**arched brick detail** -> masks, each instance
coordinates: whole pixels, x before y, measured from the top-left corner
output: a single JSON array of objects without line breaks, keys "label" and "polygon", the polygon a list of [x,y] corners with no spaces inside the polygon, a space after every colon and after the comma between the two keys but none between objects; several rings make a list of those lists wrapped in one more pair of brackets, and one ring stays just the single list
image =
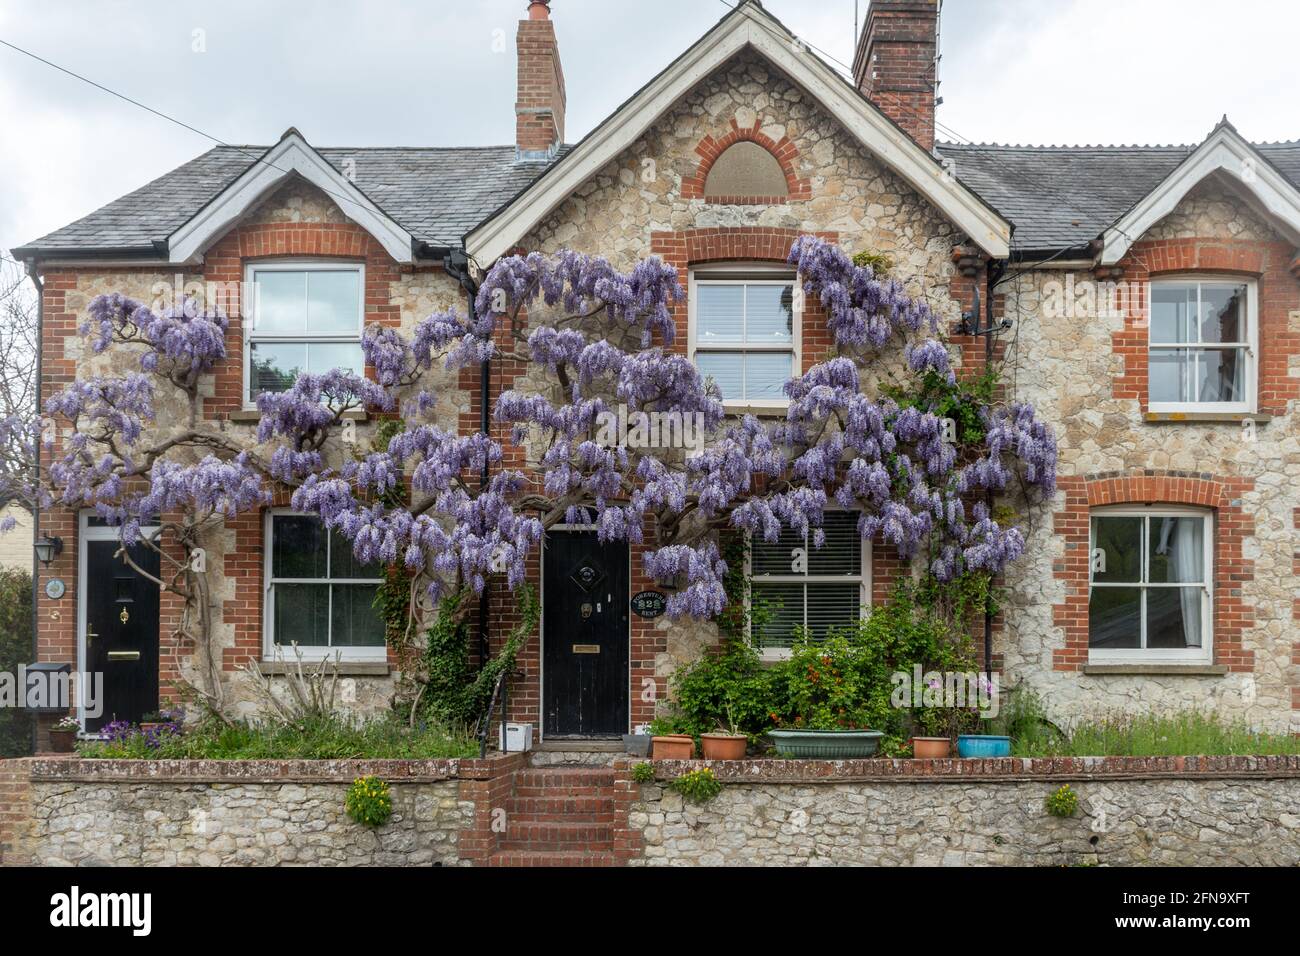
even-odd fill
[{"label": "arched brick detail", "polygon": [[308,223],[286,222],[241,225],[233,229],[214,245],[205,256],[204,279],[208,282],[232,283],[226,287],[236,290],[228,300],[230,319],[226,340],[228,359],[215,368],[215,396],[204,403],[205,416],[218,416],[243,408],[242,309],[238,292],[247,261],[260,258],[301,257],[332,258],[365,262],[365,320],[395,327],[400,324],[400,306],[390,303],[390,284],[396,280],[403,269],[369,233],[353,223]]},{"label": "arched brick detail", "polygon": [[1290,269],[1295,250],[1288,243],[1194,238],[1135,242],[1119,265],[1122,272],[1115,279],[1129,284],[1134,294],[1127,296],[1123,328],[1112,335],[1113,350],[1124,358],[1124,370],[1113,382],[1114,398],[1138,400],[1143,413],[1148,412],[1148,384],[1149,378],[1147,281],[1155,276],[1186,273],[1227,273],[1257,279],[1259,298],[1259,341],[1258,410],[1264,414],[1285,415],[1288,401],[1300,399],[1300,379],[1290,373],[1290,362],[1300,356],[1300,332],[1295,331],[1291,315],[1300,309],[1300,279]]},{"label": "arched brick detail", "polygon": [[1065,507],[1054,515],[1054,531],[1064,540],[1064,555],[1054,563],[1053,576],[1065,582],[1066,598],[1053,608],[1053,623],[1065,632],[1064,646],[1053,651],[1054,670],[1077,671],[1088,662],[1089,525],[1091,508],[1119,504],[1165,504],[1199,506],[1214,511],[1213,622],[1213,661],[1239,673],[1253,671],[1253,653],[1242,648],[1243,633],[1253,622],[1253,609],[1244,602],[1241,583],[1253,580],[1254,562],[1244,557],[1244,539],[1254,533],[1254,518],[1243,510],[1242,496],[1254,487],[1254,479],[1202,475],[1183,472],[1148,470],[1142,472],[1059,477],[1058,486],[1065,496]]},{"label": "arched brick detail", "polygon": [[761,119],[756,119],[753,127],[740,127],[733,117],[730,130],[719,139],[708,133],[697,145],[694,151],[702,157],[694,174],[682,180],[681,193],[683,199],[705,199],[704,190],[708,174],[716,160],[729,148],[739,142],[751,142],[763,148],[775,158],[785,176],[788,196],[727,196],[709,197],[709,202],[724,204],[753,204],[768,205],[811,200],[811,185],[809,179],[799,176],[795,165],[799,154],[793,142],[784,135],[778,142],[760,131]]}]

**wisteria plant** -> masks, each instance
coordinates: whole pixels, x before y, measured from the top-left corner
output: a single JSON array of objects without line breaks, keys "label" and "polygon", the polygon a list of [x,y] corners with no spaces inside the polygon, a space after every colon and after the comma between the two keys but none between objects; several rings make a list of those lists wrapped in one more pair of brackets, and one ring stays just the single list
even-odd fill
[{"label": "wisteria plant", "polygon": [[[652,257],[622,273],[603,258],[572,252],[505,257],[483,275],[471,315],[442,311],[417,323],[410,334],[380,324],[366,328],[361,346],[373,378],[342,370],[300,376],[288,391],[261,394],[255,447],[202,414],[202,381],[226,356],[227,319],[190,301],[159,312],[119,294],[93,299],[83,329],[96,353],[115,346],[137,350],[140,370],[77,380],[47,401],[44,411],[72,426],[60,443],[54,427],[43,429],[50,464],[41,479],[44,502],[94,510],[121,529],[123,559],[133,564],[127,545],[158,549],[165,569],[154,581],[185,599],[178,633],[197,641],[204,661],[202,691],[217,708],[221,703],[220,667],[212,645],[211,584],[194,557],[227,519],[260,509],[282,494],[351,542],[357,560],[403,566],[429,599],[481,591],[493,575],[517,588],[547,529],[561,522],[593,524],[601,539],[646,543],[645,570],[654,579],[676,583],[666,606],[669,616],[714,617],[726,602],[718,531],[747,531],[773,542],[787,528],[823,546],[823,515],[832,506],[856,510],[859,534],[925,565],[939,581],[974,571],[994,575],[1024,551],[1022,531],[997,520],[984,501],[991,495],[1051,496],[1057,453],[1052,434],[1027,405],[989,403],[976,411],[982,427],[955,429],[939,408],[870,392],[875,370],[900,356],[903,372],[920,380],[956,381],[951,359],[929,305],[821,239],[803,235],[788,252],[804,297],[821,302],[833,345],[830,355],[787,383],[788,411],[782,420],[727,415],[718,388],[675,346],[681,287],[676,269]],[[528,385],[497,395],[493,416],[508,438],[450,432],[436,425],[438,367],[452,371],[487,360],[520,363]],[[621,406],[628,412],[688,415],[704,429],[703,447],[635,447],[603,439],[597,423]],[[349,413],[363,410],[401,420],[381,446],[344,455],[340,445]],[[163,389],[186,406],[181,422],[159,422],[156,404]],[[161,515],[158,533],[141,535]]]}]

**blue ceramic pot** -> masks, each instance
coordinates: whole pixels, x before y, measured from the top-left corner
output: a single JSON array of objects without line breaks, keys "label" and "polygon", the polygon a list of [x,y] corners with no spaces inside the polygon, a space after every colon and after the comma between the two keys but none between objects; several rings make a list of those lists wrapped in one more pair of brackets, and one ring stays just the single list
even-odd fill
[{"label": "blue ceramic pot", "polygon": [[1010,737],[1006,736],[986,735],[958,735],[958,755],[963,758],[982,758],[1005,757],[1010,756]]}]

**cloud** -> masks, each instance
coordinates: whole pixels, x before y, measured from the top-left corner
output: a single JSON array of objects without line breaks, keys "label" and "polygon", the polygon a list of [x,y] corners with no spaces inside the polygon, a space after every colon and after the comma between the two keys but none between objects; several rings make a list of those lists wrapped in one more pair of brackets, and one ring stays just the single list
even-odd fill
[{"label": "cloud", "polygon": [[[132,4],[71,0],[43,6],[38,17],[16,4],[0,9],[0,36],[232,143],[271,143],[291,124],[317,145],[486,145],[512,142],[516,30],[526,0],[375,0],[349,5],[257,0]],[[1210,0],[944,0],[941,124],[974,141],[1047,142],[1184,142],[1200,140],[1225,111],[1251,139],[1300,137],[1292,102],[1298,79],[1291,41],[1300,31],[1300,4]],[[11,51],[0,47],[0,249],[35,239],[144,184],[207,149],[211,142]],[[553,7],[568,89],[567,139],[576,140],[670,62],[727,12],[719,0],[557,0]],[[802,37],[848,65],[854,51],[853,0],[766,0],[766,7]]]}]

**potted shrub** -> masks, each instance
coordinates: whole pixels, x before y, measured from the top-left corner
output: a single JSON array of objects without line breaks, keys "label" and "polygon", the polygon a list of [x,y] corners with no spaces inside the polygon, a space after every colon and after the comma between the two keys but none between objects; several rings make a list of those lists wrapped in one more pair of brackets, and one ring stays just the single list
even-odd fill
[{"label": "potted shrub", "polygon": [[649,727],[649,732],[652,738],[652,759],[658,760],[675,759],[693,759],[695,748],[695,740],[691,735],[676,732],[679,728],[670,720],[658,717]]},{"label": "potted shrub", "polygon": [[773,739],[778,755],[784,757],[838,759],[871,756],[877,752],[883,733],[869,728],[868,723],[877,706],[887,706],[887,694],[884,702],[873,701],[870,676],[864,671],[859,650],[842,637],[833,637],[818,645],[804,639],[796,644],[786,665],[781,706],[785,712],[774,712],[771,716],[779,726],[768,734]]},{"label": "potted shrub", "polygon": [[77,736],[80,730],[80,725],[77,719],[71,716],[64,716],[51,727],[50,733],[52,750],[57,753],[70,753],[74,752]]},{"label": "potted shrub", "polygon": [[729,701],[726,707],[726,722],[713,732],[700,735],[704,760],[737,760],[745,757],[749,737],[741,731],[735,719],[733,707]]},{"label": "potted shrub", "polygon": [[[957,740],[959,756],[963,758],[978,758],[1009,757],[1011,753],[1011,736],[996,734],[965,733],[958,736]],[[984,676],[980,676],[980,693],[993,693],[995,689]],[[992,721],[990,729],[1001,729],[1006,722],[1006,714],[998,721]]]}]

